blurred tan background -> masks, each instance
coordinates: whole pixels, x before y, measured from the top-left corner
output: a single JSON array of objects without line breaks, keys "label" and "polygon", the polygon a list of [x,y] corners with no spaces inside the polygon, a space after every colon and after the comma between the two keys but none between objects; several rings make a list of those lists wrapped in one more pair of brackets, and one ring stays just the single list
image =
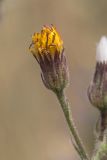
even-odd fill
[{"label": "blurred tan background", "polygon": [[91,79],[94,70],[95,62],[96,43],[97,43],[102,35],[107,35],[107,1],[102,0],[3,0],[0,7],[0,159],[3,160],[79,160],[79,157],[71,145],[69,131],[62,112],[57,100],[54,94],[43,86],[40,76],[40,69],[33,56],[29,52],[28,48],[31,42],[31,35],[35,32],[40,31],[42,25],[47,24],[54,24],[60,32],[64,41],[70,72],[70,85],[67,89],[67,94],[71,103],[73,115],[80,134],[89,153],[92,151],[94,138],[93,131],[98,114],[97,110],[90,105],[87,96],[87,88]]}]

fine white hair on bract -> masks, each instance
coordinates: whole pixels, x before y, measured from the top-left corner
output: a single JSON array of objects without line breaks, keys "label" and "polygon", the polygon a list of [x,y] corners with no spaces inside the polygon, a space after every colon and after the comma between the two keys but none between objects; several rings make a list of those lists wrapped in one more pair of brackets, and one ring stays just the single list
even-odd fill
[{"label": "fine white hair on bract", "polygon": [[96,54],[96,61],[99,62],[103,62],[101,63],[106,62],[107,62],[107,37],[106,36],[102,36],[98,44],[97,43]]}]

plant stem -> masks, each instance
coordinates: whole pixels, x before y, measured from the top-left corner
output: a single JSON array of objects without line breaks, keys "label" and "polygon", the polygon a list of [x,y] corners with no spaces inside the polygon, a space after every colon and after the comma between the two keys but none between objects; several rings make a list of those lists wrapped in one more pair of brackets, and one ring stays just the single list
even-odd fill
[{"label": "plant stem", "polygon": [[71,113],[69,104],[64,93],[64,91],[58,91],[60,92],[55,92],[59,101],[65,116],[67,122],[71,133],[74,139],[77,146],[78,146],[78,150],[77,151],[79,154],[82,160],[89,160],[88,156],[85,150],[80,138],[75,126],[74,122],[72,118],[72,114]]},{"label": "plant stem", "polygon": [[100,122],[98,126],[97,124],[96,133],[97,133],[96,136],[96,141],[94,150],[92,158],[92,160],[107,160],[107,110],[103,110],[105,111],[101,111],[100,114],[100,119],[99,123]]}]

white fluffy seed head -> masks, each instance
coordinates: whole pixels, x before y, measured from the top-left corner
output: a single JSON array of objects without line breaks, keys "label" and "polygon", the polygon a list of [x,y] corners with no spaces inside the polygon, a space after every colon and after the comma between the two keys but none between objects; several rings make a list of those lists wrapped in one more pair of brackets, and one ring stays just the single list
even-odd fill
[{"label": "white fluffy seed head", "polygon": [[107,37],[103,36],[100,40],[98,44],[97,43],[96,54],[96,61],[99,62],[104,63],[102,62],[107,62]]}]

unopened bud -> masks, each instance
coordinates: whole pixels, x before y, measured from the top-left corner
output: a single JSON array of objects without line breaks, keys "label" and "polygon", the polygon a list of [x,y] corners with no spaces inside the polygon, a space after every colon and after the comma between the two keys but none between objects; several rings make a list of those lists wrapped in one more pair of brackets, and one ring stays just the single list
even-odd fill
[{"label": "unopened bud", "polygon": [[88,96],[91,103],[100,110],[103,111],[103,110],[107,110],[107,37],[102,37],[100,41],[97,46],[96,55],[96,66],[94,76],[92,81],[88,89]]}]

